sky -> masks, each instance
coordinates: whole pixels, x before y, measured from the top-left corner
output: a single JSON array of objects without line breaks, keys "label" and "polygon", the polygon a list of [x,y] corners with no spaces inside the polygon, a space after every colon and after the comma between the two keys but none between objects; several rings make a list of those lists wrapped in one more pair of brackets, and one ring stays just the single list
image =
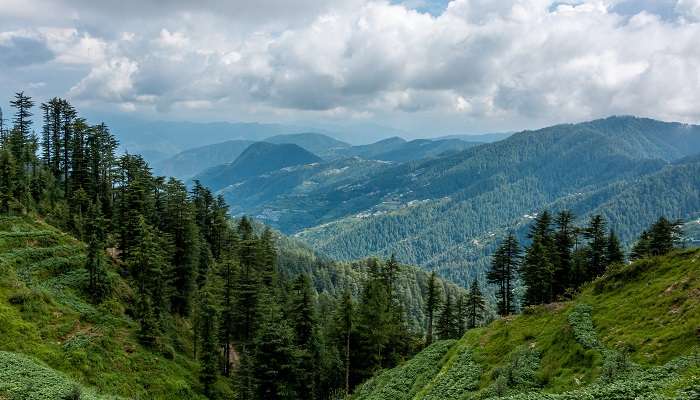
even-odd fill
[{"label": "sky", "polygon": [[515,130],[624,114],[692,123],[700,123],[700,0],[323,0],[131,0],[109,1],[79,0],[0,0],[0,95],[7,99],[20,89],[41,101],[54,96],[65,97],[84,112],[116,118],[204,121],[250,121],[306,124],[378,124],[425,136]]}]

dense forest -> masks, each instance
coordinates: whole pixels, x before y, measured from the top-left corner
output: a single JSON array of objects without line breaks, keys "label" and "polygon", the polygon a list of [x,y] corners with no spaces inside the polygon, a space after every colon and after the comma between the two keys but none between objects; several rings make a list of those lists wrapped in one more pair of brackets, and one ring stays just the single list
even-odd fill
[{"label": "dense forest", "polygon": [[[94,311],[84,323],[94,322],[96,310],[112,309],[98,320],[111,315],[137,324],[132,334],[142,351],[169,360],[187,357],[194,361],[197,379],[195,392],[210,398],[332,398],[345,394],[379,370],[397,365],[433,339],[433,312],[437,317],[435,335],[439,338],[457,338],[469,327],[491,318],[477,283],[468,293],[416,269],[399,264],[393,257],[386,260],[369,259],[344,265],[315,259],[316,255],[247,218],[230,219],[226,202],[196,181],[191,189],[177,179],[154,176],[144,158],[133,154],[117,154],[118,142],[105,124],[90,125],[67,100],[54,98],[38,106],[43,123],[38,136],[33,129],[34,100],[19,92],[11,102],[14,112],[11,127],[3,123],[0,153],[0,204],[11,251],[15,239],[46,234],[59,244],[66,266],[57,269],[55,279],[76,273],[68,267],[79,260],[84,275],[71,275],[72,282],[60,290],[41,293],[72,310],[77,303]],[[43,244],[27,238],[27,249],[3,254],[3,265],[14,266],[17,282],[12,288],[43,291],[31,271],[24,270],[25,257],[12,258]],[[21,313],[33,301],[12,289],[7,302],[19,306]],[[43,229],[41,220],[74,237],[70,241]],[[429,315],[429,336],[425,338],[423,312]],[[447,299],[441,313],[434,312],[443,296]],[[129,390],[121,386],[117,394],[128,395]],[[469,314],[466,306],[470,301],[476,305]],[[74,290],[76,297],[60,300]],[[31,229],[11,233],[25,225]],[[86,243],[83,251],[74,241]],[[47,252],[37,248],[37,257]],[[168,399],[175,394],[159,393]],[[60,262],[51,257],[46,263]]]}]

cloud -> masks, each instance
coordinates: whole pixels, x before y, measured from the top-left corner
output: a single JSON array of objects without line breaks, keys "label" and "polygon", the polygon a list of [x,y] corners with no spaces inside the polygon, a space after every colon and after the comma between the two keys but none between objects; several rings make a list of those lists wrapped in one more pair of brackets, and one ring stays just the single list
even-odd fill
[{"label": "cloud", "polygon": [[[664,7],[639,0],[550,1],[546,0],[455,0],[437,7],[425,2],[392,2],[381,0],[303,1],[295,2],[264,0],[256,2],[209,1],[194,7],[190,1],[175,1],[165,10],[158,1],[95,2],[78,0],[65,3],[69,19],[52,21],[46,17],[38,17],[31,27],[33,42],[11,59],[15,62],[50,63],[53,69],[84,67],[87,72],[71,85],[67,94],[88,105],[113,105],[136,112],[179,112],[193,116],[271,118],[282,115],[309,118],[370,118],[405,119],[454,126],[467,123],[504,129],[577,119],[593,118],[615,113],[635,114],[693,122],[700,121],[700,17],[699,0],[670,1]],[[107,21],[115,15],[135,18],[120,25]],[[34,75],[32,82],[51,79]]]},{"label": "cloud", "polygon": [[36,64],[44,63],[53,59],[54,54],[46,45],[43,41],[34,37],[26,36],[13,35],[4,35],[5,37],[0,36],[0,65],[12,67],[18,67]]},{"label": "cloud", "polygon": [[700,20],[700,0],[678,0],[676,7],[676,11],[688,17],[693,19]]}]

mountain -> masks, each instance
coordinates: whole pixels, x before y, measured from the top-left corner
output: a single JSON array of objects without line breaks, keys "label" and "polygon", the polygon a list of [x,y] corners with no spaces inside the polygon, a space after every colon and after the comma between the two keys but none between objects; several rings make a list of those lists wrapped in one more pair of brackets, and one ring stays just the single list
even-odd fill
[{"label": "mountain", "polygon": [[[172,176],[186,180],[198,173],[212,167],[233,162],[245,149],[257,141],[245,140],[231,140],[227,141],[188,149],[168,158],[153,163],[154,173],[165,176]],[[263,140],[267,142],[277,144],[295,144],[314,154],[322,155],[331,153],[339,149],[350,147],[350,145],[322,134],[314,133],[276,135]]]},{"label": "mountain", "polygon": [[249,178],[288,167],[314,163],[322,161],[319,157],[295,144],[275,144],[264,142],[256,142],[248,147],[231,163],[209,168],[193,178],[200,181],[204,185],[213,190],[217,190]]},{"label": "mountain", "polygon": [[352,398],[356,400],[397,400],[520,399],[545,400],[661,398],[694,399],[700,395],[697,328],[700,324],[700,277],[698,270],[699,249],[674,252],[667,256],[641,260],[629,265],[621,265],[587,286],[571,301],[527,308],[523,314],[497,320],[484,327],[470,330],[459,341],[442,341],[435,343],[401,366],[380,373],[360,387]]},{"label": "mountain", "polygon": [[246,149],[255,142],[247,140],[231,140],[223,142],[194,148],[186,150],[166,159],[153,163],[153,170],[155,174],[166,176],[172,176],[181,179],[187,179],[204,170],[211,167],[232,162]]},{"label": "mountain", "polygon": [[445,139],[457,139],[470,142],[478,142],[489,143],[499,141],[507,138],[514,133],[510,132],[508,133],[496,133],[474,134],[455,134],[443,136],[434,139],[436,140]]},{"label": "mountain", "polygon": [[323,157],[333,153],[339,150],[351,147],[349,144],[325,135],[317,133],[300,133],[296,134],[290,134],[278,135],[266,138],[264,141],[276,144],[295,144],[305,149],[310,152]]},{"label": "mountain", "polygon": [[324,202],[323,204],[306,202],[318,200],[318,194],[340,188],[350,189],[348,182],[355,182],[376,174],[392,167],[394,163],[352,157],[326,162],[292,166],[263,174],[224,188],[220,191],[229,204],[231,213],[235,215],[251,215],[277,227],[284,227],[286,232],[293,232],[314,224],[331,210],[343,208],[343,203]]},{"label": "mountain", "polygon": [[457,139],[443,139],[439,140],[421,139],[417,139],[404,143],[398,147],[388,151],[374,155],[372,158],[379,160],[402,162],[430,158],[442,155],[446,153],[460,151],[483,143],[477,142],[469,142]]},{"label": "mountain", "polygon": [[259,141],[271,136],[304,131],[304,128],[290,125],[254,123],[211,122],[205,123],[178,121],[153,121],[138,119],[130,119],[111,117],[105,117],[105,121],[110,127],[112,132],[119,140],[121,149],[133,153],[140,153],[150,162],[156,162],[187,149],[232,140],[240,140]]},{"label": "mountain", "polygon": [[[440,157],[388,166],[327,184],[312,184],[291,195],[285,195],[274,201],[260,204],[256,210],[270,223],[286,233],[293,233],[319,251],[340,259],[356,259],[371,255],[389,256],[394,253],[403,262],[437,269],[454,281],[464,282],[481,273],[488,260],[485,256],[508,229],[526,226],[534,213],[585,198],[589,200],[571,206],[580,213],[593,212],[605,203],[601,190],[608,190],[608,197],[618,192],[619,204],[612,227],[623,234],[628,241],[660,214],[685,218],[700,208],[695,195],[692,175],[684,175],[685,184],[672,186],[668,179],[653,177],[668,167],[671,175],[693,165],[673,167],[672,161],[700,152],[700,127],[631,117],[613,117],[586,123],[559,125],[538,130],[521,132],[501,141],[482,145]],[[632,199],[624,200],[626,188],[644,184],[648,179],[656,181],[655,190],[646,196],[659,208],[646,211],[624,205],[633,204]],[[682,209],[662,200],[667,190],[685,202]],[[236,196],[227,196],[234,209],[239,206]]]},{"label": "mountain", "polygon": [[353,146],[350,148],[341,150],[337,152],[337,155],[341,157],[352,157],[354,156],[366,159],[374,159],[377,155],[389,152],[398,149],[406,143],[406,140],[400,137],[391,137],[369,144]]}]

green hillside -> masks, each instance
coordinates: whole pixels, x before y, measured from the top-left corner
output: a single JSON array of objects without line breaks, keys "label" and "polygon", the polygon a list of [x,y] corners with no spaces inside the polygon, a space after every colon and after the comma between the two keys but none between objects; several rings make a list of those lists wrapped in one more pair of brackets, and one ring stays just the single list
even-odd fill
[{"label": "green hillside", "polygon": [[157,162],[153,164],[153,172],[159,175],[176,177],[180,179],[188,179],[200,172],[212,167],[233,162],[247,147],[256,142],[248,140],[232,140],[224,142],[188,149],[166,159]]},{"label": "green hillside", "polygon": [[215,191],[250,178],[288,167],[320,162],[321,158],[295,144],[275,144],[264,142],[256,142],[245,149],[233,162],[208,168],[195,176],[192,180],[199,180],[205,186]]},{"label": "green hillside", "polygon": [[485,327],[473,329],[457,342],[438,342],[401,366],[381,373],[358,389],[354,397],[358,400],[461,399],[507,398],[516,399],[696,399],[700,394],[700,249],[677,251],[667,256],[641,260],[629,265],[620,265],[585,287],[573,301],[527,308],[522,315],[498,320]]},{"label": "green hillside", "polygon": [[[371,254],[383,256],[395,254],[401,261],[439,270],[442,275],[456,282],[469,282],[473,276],[481,276],[494,243],[510,229],[528,225],[533,215],[545,209],[555,210],[569,208],[584,219],[589,213],[604,212],[625,243],[632,239],[660,213],[675,218],[690,218],[700,211],[696,171],[700,162],[693,158],[681,160],[685,156],[700,152],[700,127],[629,117],[613,117],[585,123],[560,125],[533,131],[521,132],[499,142],[478,146],[455,154],[386,168],[363,180],[349,181],[334,188],[324,188],[302,199],[309,215],[320,216],[317,225],[300,231],[296,235],[320,251],[340,259],[353,259]],[[284,211],[279,209],[279,221],[285,221]]]},{"label": "green hillside", "polygon": [[[26,217],[0,217],[0,338],[0,400],[4,394],[10,399],[59,399],[79,391],[84,399],[97,399],[117,397],[158,399],[181,398],[195,399],[202,398],[198,391],[198,363],[192,358],[191,327],[189,320],[168,316],[163,345],[157,349],[144,348],[137,340],[138,323],[133,318],[133,291],[119,275],[119,268],[115,263],[108,273],[115,289],[110,298],[97,306],[88,301],[86,292],[88,275],[85,269],[85,245],[50,225]],[[308,274],[316,291],[332,298],[341,295],[346,286],[358,295],[368,274],[365,262],[341,263],[323,258],[304,245],[293,239],[276,235],[281,276],[291,280],[302,272]],[[424,305],[423,295],[429,274],[415,267],[403,266],[397,281],[397,290],[407,311],[409,325],[413,331],[422,329]],[[462,291],[453,284],[441,281],[443,290],[455,293]],[[226,391],[231,382],[221,379],[222,391]],[[101,397],[97,393],[110,394]]]},{"label": "green hillside", "polygon": [[29,217],[0,217],[0,338],[0,399],[3,393],[10,399],[64,399],[77,388],[88,398],[95,392],[132,398],[167,399],[175,395],[193,399],[204,398],[196,392],[198,367],[191,356],[190,327],[184,320],[169,317],[164,344],[158,349],[147,349],[139,344],[136,337],[138,325],[131,317],[131,288],[120,278],[116,265],[110,269],[109,276],[116,288],[108,299],[96,306],[86,300],[87,272],[84,268],[85,246],[68,235],[42,222],[35,221]]}]

